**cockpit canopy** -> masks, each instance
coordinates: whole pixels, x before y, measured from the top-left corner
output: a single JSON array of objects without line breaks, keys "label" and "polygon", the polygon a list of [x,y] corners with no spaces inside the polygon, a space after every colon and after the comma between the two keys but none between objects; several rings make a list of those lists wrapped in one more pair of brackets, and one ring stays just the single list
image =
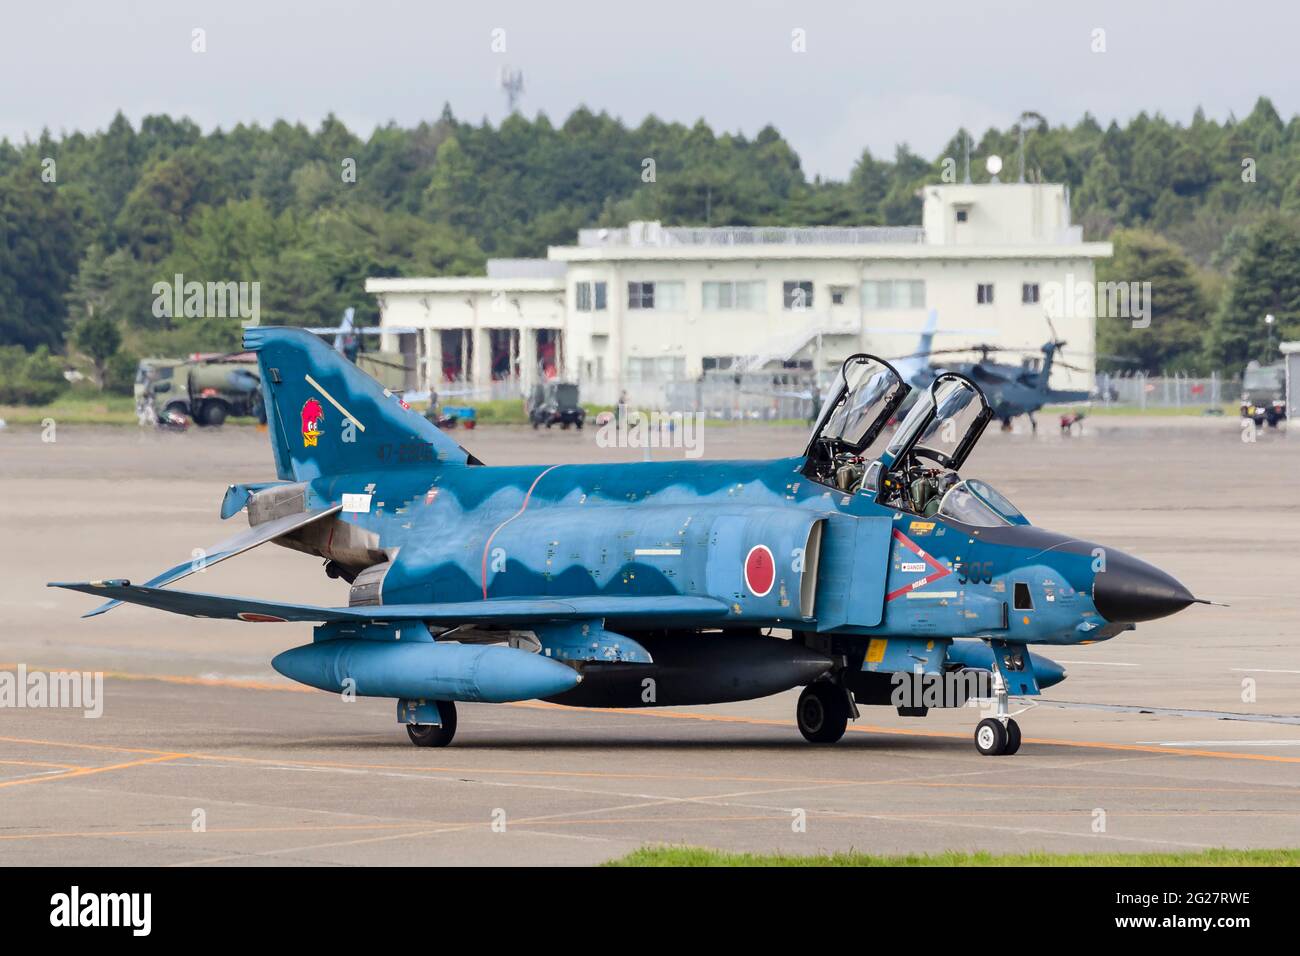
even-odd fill
[{"label": "cockpit canopy", "polygon": [[883,504],[924,515],[935,514],[948,492],[953,492],[954,519],[983,524],[1025,522],[1013,506],[984,483],[965,484],[956,473],[977,442],[993,412],[978,385],[961,374],[941,371],[921,395],[878,457],[872,461],[867,451],[912,392],[888,361],[860,353],[845,360],[832,393],[821,410],[807,449],[805,472],[818,481],[849,493],[866,492]]},{"label": "cockpit canopy", "polygon": [[978,479],[965,479],[951,486],[944,495],[936,513],[940,516],[964,524],[977,527],[993,527],[1009,525],[1026,525],[1030,522],[1011,502],[988,483]]},{"label": "cockpit canopy", "polygon": [[959,373],[945,372],[938,375],[930,387],[918,400],[893,436],[881,459],[887,469],[902,461],[908,453],[933,461],[947,468],[958,469],[975,445],[992,414],[982,392],[974,382]]},{"label": "cockpit canopy", "polygon": [[869,447],[911,391],[896,370],[885,361],[866,354],[856,354],[845,360],[827,401],[822,409],[805,454],[812,454],[819,444],[832,456],[838,452],[860,453]]}]

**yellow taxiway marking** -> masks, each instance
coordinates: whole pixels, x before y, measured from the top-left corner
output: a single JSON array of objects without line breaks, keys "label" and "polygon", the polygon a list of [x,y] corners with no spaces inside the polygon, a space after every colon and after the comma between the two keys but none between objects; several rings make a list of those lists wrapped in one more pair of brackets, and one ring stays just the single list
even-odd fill
[{"label": "yellow taxiway marking", "polygon": [[[1093,750],[1275,763],[1300,764],[1300,756],[1240,753],[1213,750],[1025,736],[1024,743]],[[593,715],[614,715],[760,726],[789,727],[789,722],[783,720],[665,710],[656,708],[640,709],[571,707],[539,701],[528,701],[505,705],[518,708],[558,710],[570,713],[585,713]],[[293,684],[230,678],[207,678],[171,675],[106,672],[105,677],[136,681],[147,681],[265,691],[305,693],[325,693]],[[849,724],[848,732],[895,736],[968,741],[969,734],[934,730],[911,729],[858,724]],[[105,751],[162,753],[162,751],[134,751],[130,748],[104,746]],[[757,780],[770,778],[724,777],[716,779]],[[218,759],[215,755],[188,754],[184,756]],[[508,772],[485,770],[481,768],[459,768],[482,772]],[[602,774],[576,773],[572,775],[606,776]],[[436,768],[445,772],[453,772],[451,768]],[[28,741],[34,743],[56,743],[47,741]],[[18,740],[0,736],[0,740]]]},{"label": "yellow taxiway marking", "polygon": [[79,765],[73,764],[39,761],[8,759],[0,759],[0,764],[7,765],[53,768],[68,770],[80,769]]},{"label": "yellow taxiway marking", "polygon": [[[179,759],[276,767],[296,767],[353,771],[398,772],[414,775],[491,776],[562,779],[685,781],[699,783],[788,784],[802,786],[912,787],[919,788],[979,790],[1124,792],[1183,793],[1283,794],[1292,789],[1284,786],[1261,788],[1239,787],[1197,787],[1075,783],[1065,784],[1045,784],[1018,780],[1014,782],[940,781],[919,779],[911,775],[878,779],[786,776],[756,776],[678,773],[540,770],[509,768],[436,766],[283,758],[268,758],[199,752],[177,752],[25,738],[0,737],[0,742],[155,755],[158,761],[145,760],[102,768],[85,768],[93,772]],[[72,774],[50,774],[28,780],[62,780]]]},{"label": "yellow taxiway marking", "polygon": [[[1207,750],[1146,745],[1031,737],[1025,736],[1024,742],[1044,745],[1144,753],[1228,759],[1242,759],[1269,762],[1300,763],[1300,757],[1290,757],[1277,755],[1233,753]],[[674,711],[609,708],[574,708],[556,704],[529,701],[511,704],[510,706],[544,709],[551,708],[599,714],[609,713],[631,716],[694,720],[785,727],[789,725],[787,721],[724,715],[714,715]],[[970,735],[945,731],[896,728],[851,723],[846,730],[851,732],[947,739],[967,740]]]},{"label": "yellow taxiway marking", "polygon": [[164,754],[164,755],[104,766],[80,768],[61,773],[22,778],[0,782],[0,788],[4,788],[32,784],[45,783],[141,766],[169,761],[181,758],[184,754]]}]

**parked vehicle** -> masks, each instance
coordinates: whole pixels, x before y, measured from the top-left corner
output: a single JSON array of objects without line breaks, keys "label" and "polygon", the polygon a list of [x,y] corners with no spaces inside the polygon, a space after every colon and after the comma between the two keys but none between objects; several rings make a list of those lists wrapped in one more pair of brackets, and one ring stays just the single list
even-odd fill
[{"label": "parked vehicle", "polygon": [[137,400],[144,419],[152,415],[154,422],[164,423],[176,415],[184,415],[200,426],[219,426],[230,416],[252,416],[265,423],[265,413],[257,364],[240,355],[229,356],[199,357],[189,360],[158,361],[146,372],[142,396]]},{"label": "parked vehicle", "polygon": [[1285,389],[1285,365],[1281,363],[1264,366],[1255,360],[1248,364],[1243,377],[1241,403],[1241,417],[1253,419],[1257,427],[1266,423],[1275,428],[1279,421],[1287,417]]},{"label": "parked vehicle", "polygon": [[527,402],[527,409],[530,422],[535,430],[544,424],[548,428],[558,423],[563,430],[575,425],[579,430],[584,426],[586,411],[579,401],[579,386],[573,383],[553,382],[534,386]]}]

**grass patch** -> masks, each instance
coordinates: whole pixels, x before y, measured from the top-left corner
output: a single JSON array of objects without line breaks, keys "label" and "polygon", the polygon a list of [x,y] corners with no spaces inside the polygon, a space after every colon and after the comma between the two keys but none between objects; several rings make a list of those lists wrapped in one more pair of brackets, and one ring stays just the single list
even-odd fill
[{"label": "grass patch", "polygon": [[1083,413],[1085,419],[1092,417],[1157,417],[1206,416],[1208,408],[1227,416],[1235,417],[1240,415],[1240,403],[1225,403],[1216,406],[1205,405],[1171,406],[1150,406],[1145,409],[1127,405],[1106,405],[1096,404],[1090,407],[1080,406],[1046,406],[1037,414],[1041,416],[1053,416],[1075,412]]},{"label": "grass patch", "polygon": [[1151,867],[1229,866],[1300,866],[1300,849],[1239,850],[1219,849],[1182,853],[1131,853],[1059,854],[1041,852],[1007,855],[953,852],[919,855],[885,856],[852,852],[804,856],[800,855],[729,853],[695,846],[644,847],[603,865],[626,867],[1026,867],[1090,866]]},{"label": "grass patch", "polygon": [[137,424],[134,397],[127,395],[103,394],[84,394],[68,393],[48,404],[40,406],[0,406],[0,416],[10,425],[39,425],[47,418],[52,418],[59,424]]}]

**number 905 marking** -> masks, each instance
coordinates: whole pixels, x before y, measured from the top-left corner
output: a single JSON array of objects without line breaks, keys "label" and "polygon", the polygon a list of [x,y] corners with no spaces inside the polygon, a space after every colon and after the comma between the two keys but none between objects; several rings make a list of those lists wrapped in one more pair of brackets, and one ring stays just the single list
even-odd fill
[{"label": "number 905 marking", "polygon": [[959,584],[988,584],[993,582],[993,561],[980,562],[958,563],[956,567]]}]

